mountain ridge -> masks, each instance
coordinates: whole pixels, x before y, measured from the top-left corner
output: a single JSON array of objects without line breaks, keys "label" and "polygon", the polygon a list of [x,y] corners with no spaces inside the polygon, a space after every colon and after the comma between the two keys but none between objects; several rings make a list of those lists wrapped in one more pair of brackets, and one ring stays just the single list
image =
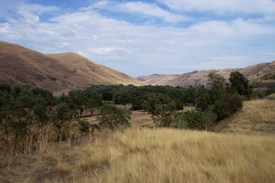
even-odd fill
[{"label": "mountain ridge", "polygon": [[200,70],[196,70],[191,72],[180,74],[155,74],[147,76],[141,76],[137,78],[137,79],[145,84],[154,85],[168,85],[176,87],[176,86],[185,87],[193,86],[195,87],[202,86],[200,85],[206,86],[208,82],[208,75],[212,72],[219,74],[228,80],[231,72],[235,72],[238,71],[245,75],[244,76],[248,78],[251,83],[254,87],[263,89],[264,88],[275,88],[275,61],[271,61],[273,62],[268,62],[251,65],[243,68],[228,68],[222,69]]}]

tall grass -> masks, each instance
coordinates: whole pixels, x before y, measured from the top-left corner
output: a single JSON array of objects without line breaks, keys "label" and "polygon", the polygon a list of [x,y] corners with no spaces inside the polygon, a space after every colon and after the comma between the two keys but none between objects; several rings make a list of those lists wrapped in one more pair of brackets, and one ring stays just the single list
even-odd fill
[{"label": "tall grass", "polygon": [[66,144],[60,144],[54,148],[34,157],[22,160],[22,157],[17,157],[18,159],[4,168],[0,168],[0,172],[5,172],[0,175],[0,180],[10,181],[9,177],[14,176],[13,182],[78,182],[83,183],[98,182],[102,183],[115,182],[148,183],[155,182],[159,183],[170,182],[216,182],[223,183],[234,182],[238,183],[259,182],[274,182],[275,178],[275,140],[274,136],[249,136],[234,134],[221,134],[206,132],[186,131],[171,129],[139,129],[128,129],[123,132],[118,131],[116,132],[100,133],[96,138],[88,139],[81,145],[73,146]]},{"label": "tall grass", "polygon": [[6,133],[3,132],[4,130],[0,128],[0,155],[7,156],[13,156],[22,154],[26,154],[42,153],[46,151],[49,147],[56,143],[60,141],[60,136],[68,142],[71,143],[73,139],[74,141],[78,141],[82,135],[81,133],[79,124],[75,123],[70,123],[63,125],[62,134],[56,125],[52,123],[49,123],[44,125],[34,124],[30,125],[25,129],[21,130],[13,129]]}]

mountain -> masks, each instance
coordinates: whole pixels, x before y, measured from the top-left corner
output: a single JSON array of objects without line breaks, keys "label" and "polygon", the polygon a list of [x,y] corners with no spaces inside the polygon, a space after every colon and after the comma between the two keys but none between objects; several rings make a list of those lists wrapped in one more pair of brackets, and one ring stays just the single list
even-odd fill
[{"label": "mountain", "polygon": [[219,74],[228,80],[231,72],[235,72],[238,71],[245,75],[244,76],[248,78],[252,85],[257,88],[275,88],[275,61],[267,63],[264,63],[253,65],[243,68],[232,68],[226,69],[210,70],[206,70],[194,71],[189,73],[169,75],[170,74],[155,74],[148,76],[143,76],[136,78],[141,81],[145,84],[158,85],[162,85],[179,86],[184,87],[195,86],[195,87],[203,85],[206,86],[208,82],[208,75],[212,72]]},{"label": "mountain", "polygon": [[15,83],[27,83],[33,86],[45,88],[53,92],[61,92],[73,89],[84,88],[91,85],[102,84],[127,84],[140,85],[142,83],[124,74],[107,67],[95,63],[82,56],[75,53],[69,53],[51,54],[47,55],[18,45],[0,41],[0,82]]}]

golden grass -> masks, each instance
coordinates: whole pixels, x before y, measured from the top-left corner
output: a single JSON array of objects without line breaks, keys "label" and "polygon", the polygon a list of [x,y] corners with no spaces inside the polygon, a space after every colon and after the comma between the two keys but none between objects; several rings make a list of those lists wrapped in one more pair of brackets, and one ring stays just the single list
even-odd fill
[{"label": "golden grass", "polygon": [[0,182],[75,182],[84,183],[97,182],[101,183],[115,182],[148,183],[155,182],[159,183],[170,182],[214,182],[225,183],[234,182],[238,183],[261,182],[274,182],[275,178],[275,140],[274,136],[250,136],[234,134],[222,134],[206,132],[188,131],[169,129],[145,129],[131,128],[121,132],[114,132],[102,133],[95,138],[90,139],[77,146],[70,146],[67,144],[60,144],[54,148],[42,154],[31,156],[19,156],[8,162],[4,159],[2,159],[0,171]]},{"label": "golden grass", "polygon": [[252,101],[246,101],[241,111],[226,119],[221,122],[214,129],[215,131],[224,132],[250,134],[275,134],[275,100],[254,100]]}]

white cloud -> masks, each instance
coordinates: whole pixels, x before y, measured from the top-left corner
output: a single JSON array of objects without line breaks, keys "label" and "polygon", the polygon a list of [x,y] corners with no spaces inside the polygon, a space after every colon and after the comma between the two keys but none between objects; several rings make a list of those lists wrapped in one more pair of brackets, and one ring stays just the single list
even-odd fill
[{"label": "white cloud", "polygon": [[222,0],[191,0],[193,1],[187,0],[159,0],[160,3],[163,3],[170,7],[170,8],[181,11],[211,11],[215,13],[254,13],[262,13],[260,14],[270,13],[274,14],[275,8],[275,1],[273,0],[232,0],[228,1]]},{"label": "white cloud", "polygon": [[90,50],[91,52],[92,53],[96,55],[104,56],[107,55],[113,55],[119,52],[128,52],[128,50],[124,48],[114,47],[102,47],[98,48],[94,48]]},{"label": "white cloud", "polygon": [[159,7],[155,5],[141,2],[128,2],[120,5],[121,10],[132,13],[136,13],[147,16],[150,16],[162,18],[164,21],[169,22],[179,22],[188,20],[188,18],[182,15],[177,15],[164,10]]},{"label": "white cloud", "polygon": [[[266,25],[259,21],[239,19],[229,21],[215,20],[194,23],[188,27],[169,27],[149,25],[137,25],[124,21],[106,17],[91,9],[73,12],[54,17],[47,22],[35,21],[31,21],[27,18],[21,19],[14,19],[0,24],[0,39],[3,40],[17,43],[46,53],[53,52],[72,51],[80,53],[97,62],[115,68],[133,76],[155,73],[181,73],[198,69],[204,66],[211,68],[232,66],[237,67],[241,65],[248,65],[247,59],[251,63],[256,63],[260,61],[267,61],[271,58],[274,59],[275,55],[274,46],[268,46],[266,42],[275,42],[275,29],[273,25]],[[41,11],[47,11],[49,7],[29,8],[32,15],[40,17]],[[155,11],[153,16],[167,16],[162,14],[163,12]],[[101,7],[107,5],[101,4]],[[273,54],[264,54],[268,52]]]},{"label": "white cloud", "polygon": [[106,0],[102,1],[100,1],[93,3],[88,7],[86,8],[81,9],[84,10],[107,10],[113,12],[120,12],[132,14],[137,14],[137,15],[149,18],[158,18],[163,20],[164,22],[169,23],[175,23],[180,22],[189,21],[189,17],[185,16],[182,14],[177,14],[174,12],[170,12],[166,10],[159,7],[158,5],[154,4],[147,3],[139,1],[132,1],[126,2],[114,3],[114,1]]}]

